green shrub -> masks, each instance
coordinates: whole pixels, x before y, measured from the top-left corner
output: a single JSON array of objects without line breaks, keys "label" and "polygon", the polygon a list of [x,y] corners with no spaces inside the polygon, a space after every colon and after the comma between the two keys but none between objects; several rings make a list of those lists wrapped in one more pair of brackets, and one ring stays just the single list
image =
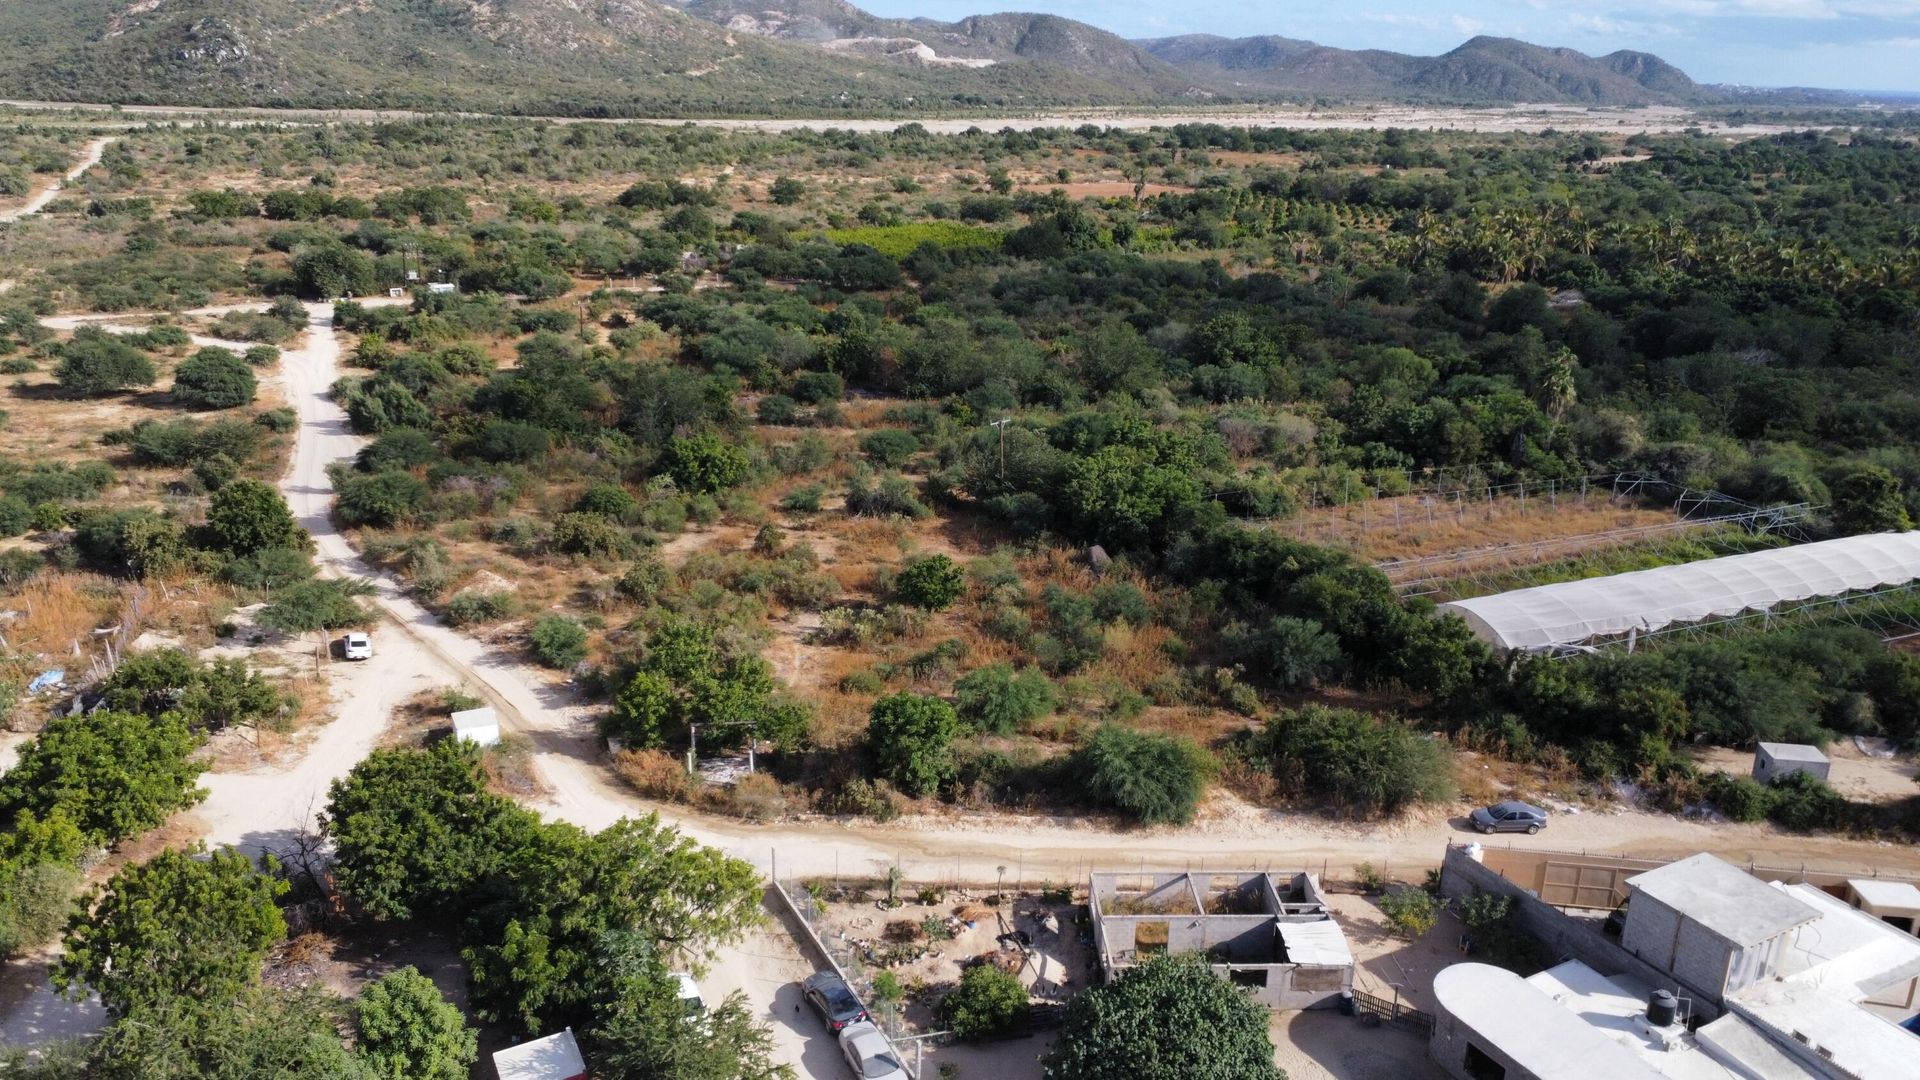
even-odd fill
[{"label": "green shrub", "polygon": [[1393,930],[1408,940],[1414,940],[1431,930],[1438,922],[1438,906],[1432,896],[1423,889],[1403,887],[1386,894],[1379,900],[1379,907]]},{"label": "green shrub", "polygon": [[846,502],[848,513],[860,516],[896,516],[921,519],[931,516],[932,511],[916,497],[914,484],[906,478],[898,475],[887,475],[876,484],[858,477],[850,484]]},{"label": "green shrub", "polygon": [[902,602],[930,611],[946,610],[965,592],[965,572],[945,554],[936,554],[912,560],[894,579],[894,590]]},{"label": "green shrub", "polygon": [[1084,745],[1073,753],[1068,772],[1078,778],[1081,796],[1092,805],[1118,811],[1143,824],[1182,823],[1191,820],[1212,765],[1207,753],[1183,739],[1134,731],[1115,724],[1107,724],[1096,730]]},{"label": "green shrub", "polygon": [[791,397],[775,394],[763,398],[756,404],[756,418],[761,424],[779,426],[792,425],[799,420],[799,411],[797,402]]},{"label": "green shrub", "polygon": [[1029,996],[1025,986],[1018,977],[990,963],[978,963],[963,972],[959,986],[945,996],[940,1003],[941,1017],[960,1038],[967,1039],[987,1038],[1016,1030],[1025,1025],[1029,1006]]},{"label": "green shrub", "polygon": [[1410,804],[1447,799],[1455,793],[1451,758],[1446,748],[1395,719],[1381,718],[1351,710],[1315,706],[1276,718],[1249,740],[1251,757],[1267,764],[1284,792],[1303,800],[1322,801],[1345,810],[1370,815],[1391,814]]},{"label": "green shrub", "polygon": [[428,491],[425,483],[411,474],[400,470],[387,470],[372,474],[352,474],[343,478],[336,489],[335,510],[345,524],[390,527],[412,519],[426,499]]},{"label": "green shrub", "polygon": [[868,743],[879,775],[907,795],[918,798],[933,794],[955,772],[951,744],[959,723],[951,706],[941,700],[902,692],[876,701],[870,712]]},{"label": "green shrub", "polygon": [[999,663],[976,669],[955,683],[958,716],[973,729],[1004,735],[1012,734],[1025,724],[1051,714],[1056,707],[1057,699],[1052,682],[1038,668],[1028,667],[1016,671],[1011,664]]},{"label": "green shrub", "polygon": [[216,409],[232,408],[251,403],[257,392],[257,381],[248,363],[225,348],[209,347],[200,350],[177,367],[172,390],[175,399],[187,404]]},{"label": "green shrub", "polygon": [[796,489],[783,496],[779,503],[779,507],[783,512],[796,514],[805,513],[814,513],[819,511],[825,491],[821,484],[811,484]]},{"label": "green shrub", "polygon": [[0,497],[0,537],[11,537],[21,535],[32,525],[35,519],[35,511],[26,501],[16,496]]},{"label": "green shrub", "polygon": [[151,385],[158,376],[154,366],[143,352],[112,335],[94,328],[84,327],[75,332],[71,340],[59,348],[60,363],[56,369],[55,376],[62,388],[71,395],[82,397],[99,397],[133,388]]},{"label": "green shrub", "polygon": [[596,514],[617,520],[624,519],[638,508],[639,504],[632,494],[619,484],[591,484],[575,501],[574,510],[579,513]]},{"label": "green shrub", "polygon": [[497,621],[511,615],[514,605],[513,595],[505,592],[479,592],[468,590],[456,594],[448,601],[445,616],[449,624],[458,627]]},{"label": "green shrub", "polygon": [[710,493],[736,486],[746,478],[749,463],[744,451],[712,433],[672,440],[663,459],[664,466],[681,490],[696,493]]},{"label": "green shrub", "polygon": [[562,670],[574,667],[586,658],[587,631],[577,622],[561,615],[546,615],[535,621],[529,633],[529,639],[534,652],[543,665]]},{"label": "green shrub", "polygon": [[560,514],[554,519],[550,542],[555,551],[592,558],[617,558],[627,553],[632,545],[627,535],[605,517],[592,513],[575,512]]},{"label": "green shrub", "polygon": [[922,448],[919,439],[911,432],[896,428],[883,428],[867,433],[858,442],[863,454],[879,468],[897,469]]}]

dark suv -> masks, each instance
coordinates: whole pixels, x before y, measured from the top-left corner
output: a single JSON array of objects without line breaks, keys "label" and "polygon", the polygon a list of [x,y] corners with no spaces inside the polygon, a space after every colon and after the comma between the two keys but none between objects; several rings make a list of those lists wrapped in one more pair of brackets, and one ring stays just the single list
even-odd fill
[{"label": "dark suv", "polygon": [[820,1013],[832,1031],[837,1033],[850,1024],[870,1019],[868,1014],[846,983],[838,976],[830,972],[820,972],[808,977],[801,985],[807,999]]},{"label": "dark suv", "polygon": [[1536,835],[1548,823],[1548,813],[1542,809],[1519,801],[1507,801],[1473,811],[1470,817],[1471,826],[1485,835],[1500,832],[1523,832]]}]

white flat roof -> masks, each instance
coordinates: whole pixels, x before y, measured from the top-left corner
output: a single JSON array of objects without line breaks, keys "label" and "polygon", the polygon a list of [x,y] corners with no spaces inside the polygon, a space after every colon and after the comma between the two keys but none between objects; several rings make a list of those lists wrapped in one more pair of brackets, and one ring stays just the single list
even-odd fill
[{"label": "white flat roof", "polygon": [[1507,969],[1476,963],[1460,963],[1443,968],[1434,979],[1434,994],[1442,1008],[1519,1067],[1542,1080],[1584,1080],[1602,1076],[1612,1080],[1663,1080],[1664,1075],[1635,1053]]},{"label": "white flat roof", "polygon": [[1767,742],[1761,742],[1757,746],[1776,761],[1794,761],[1818,763],[1827,763],[1829,759],[1818,747],[1808,744],[1798,744]]},{"label": "white flat roof", "polygon": [[460,732],[486,728],[497,728],[498,724],[496,712],[491,706],[476,709],[459,711],[451,714],[451,719],[454,730]]},{"label": "white flat roof", "polygon": [[1817,911],[1711,854],[1704,853],[1628,878],[1626,884],[1738,946],[1747,947],[1774,938],[1818,917]]},{"label": "white flat roof", "polygon": [[1729,1004],[1789,1037],[1806,1043],[1861,1080],[1911,1080],[1920,1061],[1920,1037],[1860,1005],[1864,999],[1890,987],[1901,987],[1920,974],[1920,941],[1808,884],[1774,884],[1769,887],[1808,906],[1819,918],[1799,931],[1782,959],[1781,977],[1744,988],[1729,998]]},{"label": "white flat roof", "polygon": [[[1671,1048],[1654,1041],[1638,1023],[1647,1010],[1649,988],[1635,981],[1610,978],[1579,961],[1568,961],[1524,980],[1582,1021],[1639,1057],[1648,1068],[1673,1080],[1741,1080],[1739,1075],[1700,1051],[1691,1039],[1675,1042]],[[1590,1076],[1608,1075],[1595,1070]]]},{"label": "white flat roof", "polygon": [[1354,961],[1346,937],[1337,923],[1330,919],[1309,922],[1282,922],[1278,924],[1279,933],[1285,946],[1289,962],[1304,965],[1338,967],[1351,966]]},{"label": "white flat roof", "polygon": [[1910,883],[1873,879],[1849,879],[1848,884],[1862,900],[1878,909],[1895,910],[1920,910],[1920,888]]},{"label": "white flat roof", "polygon": [[573,1080],[587,1076],[585,1063],[570,1029],[495,1052],[492,1058],[499,1080]]}]

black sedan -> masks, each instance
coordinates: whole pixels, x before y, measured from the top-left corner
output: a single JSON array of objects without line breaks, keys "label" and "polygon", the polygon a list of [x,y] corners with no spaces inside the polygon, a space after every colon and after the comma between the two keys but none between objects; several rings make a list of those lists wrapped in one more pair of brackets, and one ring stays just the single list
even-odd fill
[{"label": "black sedan", "polygon": [[868,1014],[846,983],[837,975],[830,972],[820,972],[808,977],[801,985],[807,999],[822,1016],[830,1030],[837,1033],[850,1024],[870,1019]]}]

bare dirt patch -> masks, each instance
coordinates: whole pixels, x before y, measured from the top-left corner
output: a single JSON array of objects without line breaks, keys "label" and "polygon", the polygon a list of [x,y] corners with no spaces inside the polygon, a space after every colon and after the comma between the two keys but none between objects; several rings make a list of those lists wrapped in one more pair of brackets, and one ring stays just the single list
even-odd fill
[{"label": "bare dirt patch", "polygon": [[[1826,750],[1831,762],[1829,784],[1849,799],[1874,803],[1899,801],[1919,796],[1920,765],[1908,758],[1875,756],[1863,752],[1851,738],[1842,738],[1829,745]],[[1754,751],[1720,747],[1697,750],[1692,758],[1697,767],[1736,776],[1751,776]]]},{"label": "bare dirt patch", "polygon": [[[1515,566],[1511,545],[1538,544],[1545,541],[1570,541],[1543,552],[1542,558],[1564,558],[1610,542],[1596,535],[1616,530],[1672,523],[1678,518],[1671,511],[1618,502],[1597,488],[1582,496],[1576,489],[1556,496],[1536,495],[1525,498],[1464,499],[1420,494],[1368,500],[1346,506],[1313,509],[1273,526],[1276,530],[1305,541],[1344,549],[1367,561],[1415,558],[1445,554],[1485,552],[1485,566]],[[1466,558],[1458,566],[1464,572],[1482,565]],[[1571,542],[1595,536],[1592,545]]]}]

